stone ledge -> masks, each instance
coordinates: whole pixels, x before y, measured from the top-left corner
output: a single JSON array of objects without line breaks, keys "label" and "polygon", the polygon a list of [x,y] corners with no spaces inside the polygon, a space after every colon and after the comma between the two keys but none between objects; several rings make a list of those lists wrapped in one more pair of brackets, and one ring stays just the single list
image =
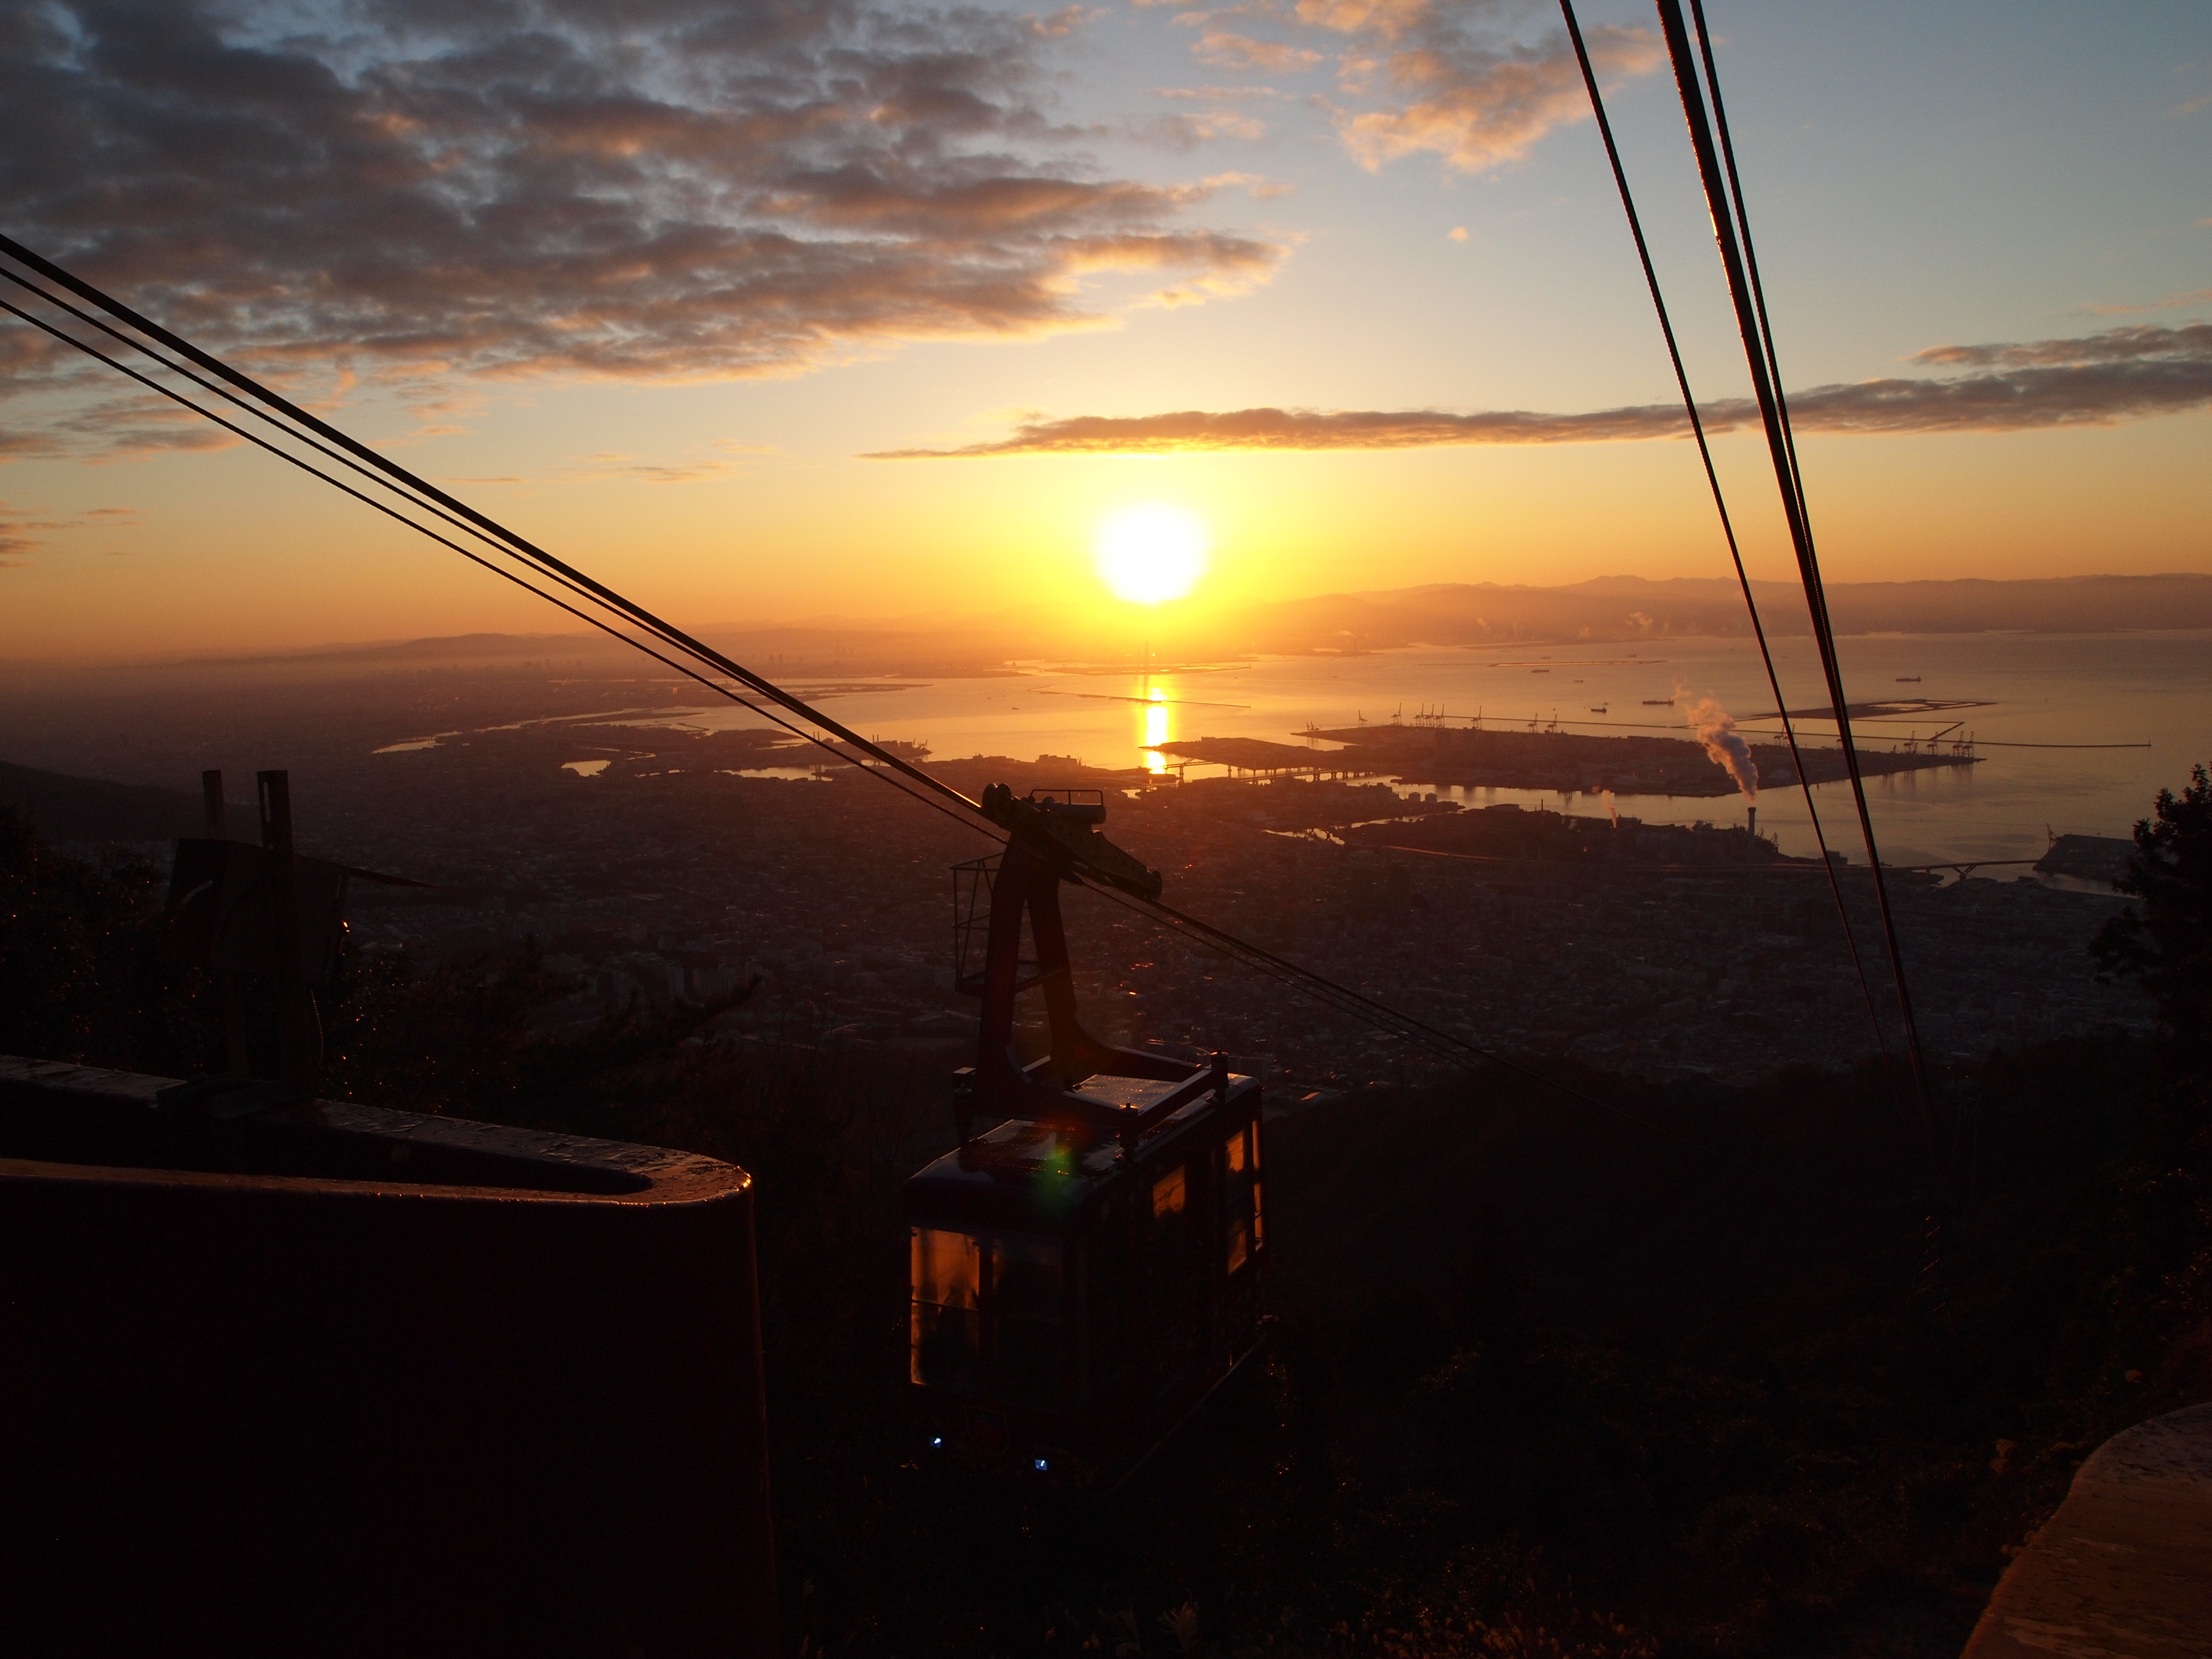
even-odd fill
[{"label": "stone ledge", "polygon": [[2098,1449],[2077,1473],[2064,1502],[2005,1573],[1966,1646],[1964,1659],[2206,1659],[2212,1655],[2212,1402],[2156,1418],[2116,1436]]}]

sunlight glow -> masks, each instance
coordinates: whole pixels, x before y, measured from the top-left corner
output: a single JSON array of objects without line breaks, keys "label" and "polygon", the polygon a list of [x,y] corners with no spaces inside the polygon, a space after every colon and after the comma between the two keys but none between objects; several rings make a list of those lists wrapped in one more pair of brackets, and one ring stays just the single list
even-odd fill
[{"label": "sunlight glow", "polygon": [[1187,595],[1205,572],[1210,538],[1204,523],[1186,509],[1163,502],[1145,502],[1121,507],[1101,520],[1094,541],[1094,555],[1100,576],[1116,596],[1131,603],[1155,605]]}]

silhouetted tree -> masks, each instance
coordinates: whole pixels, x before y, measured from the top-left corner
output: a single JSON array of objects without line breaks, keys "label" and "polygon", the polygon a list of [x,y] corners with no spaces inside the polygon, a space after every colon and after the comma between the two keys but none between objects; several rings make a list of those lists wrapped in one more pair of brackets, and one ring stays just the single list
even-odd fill
[{"label": "silhouetted tree", "polygon": [[2157,1002],[2162,1023],[2190,1065],[2202,1059],[2208,1012],[2212,1012],[2212,781],[2202,763],[2192,769],[2192,781],[2179,796],[2161,789],[2155,801],[2155,818],[2139,821],[2133,830],[2136,850],[2119,888],[2143,901],[2106,922],[2090,948],[2108,972],[2139,975]]}]

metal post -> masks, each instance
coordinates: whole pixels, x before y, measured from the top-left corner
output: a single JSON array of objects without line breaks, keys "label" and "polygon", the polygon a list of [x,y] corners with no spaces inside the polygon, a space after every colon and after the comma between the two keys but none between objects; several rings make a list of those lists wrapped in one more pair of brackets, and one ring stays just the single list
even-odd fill
[{"label": "metal post", "polygon": [[294,865],[294,839],[287,771],[263,770],[257,775],[262,841],[270,855],[268,902],[271,931],[272,977],[279,1036],[281,1081],[303,1091],[311,1091],[321,1061],[321,1038],[314,1002],[306,982],[302,961]]},{"label": "metal post", "polygon": [[[216,965],[212,969],[216,983],[226,1075],[240,1079],[252,1076],[251,1047],[245,989],[238,975]],[[207,837],[216,842],[228,840],[228,811],[221,770],[210,769],[202,771],[203,801]]]}]

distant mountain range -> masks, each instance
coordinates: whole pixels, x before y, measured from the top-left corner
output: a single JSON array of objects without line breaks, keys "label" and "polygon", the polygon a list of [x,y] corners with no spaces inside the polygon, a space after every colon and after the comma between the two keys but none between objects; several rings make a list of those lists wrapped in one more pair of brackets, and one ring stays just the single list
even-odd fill
[{"label": "distant mountain range", "polygon": [[[1197,661],[1249,653],[1362,652],[1412,645],[1511,646],[1747,636],[1750,630],[1740,588],[1729,579],[1607,577],[1559,586],[1452,584],[1333,593],[1255,606],[1164,611],[1137,619],[1126,606],[1035,605],[994,613],[696,627],[698,637],[772,677],[805,679],[886,673],[935,677],[988,673],[1019,661],[1126,663],[1148,647],[1154,662]],[[2212,629],[2212,574],[2179,574],[1828,584],[1829,611],[1840,634],[2090,633]],[[574,666],[589,672],[637,659],[604,634],[476,634],[142,665],[143,669],[317,678],[471,664],[516,671]],[[1769,635],[1785,637],[1809,633],[1802,590],[1793,582],[1753,583]]]},{"label": "distant mountain range", "polygon": [[[1267,649],[1376,648],[1401,644],[1546,643],[1748,635],[1750,629],[1740,586],[1724,579],[1648,580],[1618,576],[1555,587],[1463,583],[1330,595],[1254,609],[1239,620],[1254,642]],[[2212,629],[2212,575],[2172,574],[2051,579],[1827,584],[1826,593],[1833,625],[1843,634],[2066,633]],[[1771,635],[1809,634],[1803,591],[1792,583],[1753,582],[1763,623]]]}]

